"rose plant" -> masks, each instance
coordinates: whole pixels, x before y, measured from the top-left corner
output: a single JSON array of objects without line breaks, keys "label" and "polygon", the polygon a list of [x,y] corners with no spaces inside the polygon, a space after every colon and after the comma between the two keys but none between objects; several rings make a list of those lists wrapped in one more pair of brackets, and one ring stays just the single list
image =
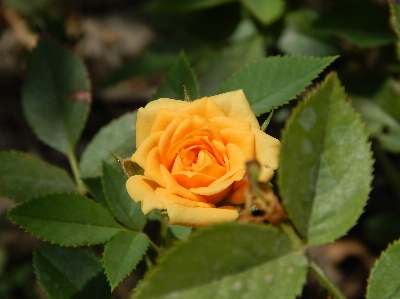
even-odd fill
[{"label": "rose plant", "polygon": [[[102,128],[85,149],[79,162],[74,151],[90,109],[90,80],[83,63],[77,56],[47,38],[42,38],[27,63],[26,82],[22,91],[24,113],[28,122],[40,140],[67,156],[75,182],[71,180],[67,172],[23,153],[7,152],[0,154],[0,195],[12,199],[17,205],[8,212],[9,218],[29,232],[52,243],[34,248],[33,263],[39,284],[49,298],[110,298],[112,292],[128,274],[135,270],[141,279],[134,291],[134,299],[235,298],[295,298],[301,293],[309,270],[335,298],[345,298],[342,293],[307,255],[308,247],[330,243],[344,235],[355,224],[367,201],[372,177],[372,157],[364,124],[349,102],[336,74],[331,73],[318,85],[305,95],[286,121],[280,141],[264,132],[256,117],[271,111],[297,97],[336,57],[317,58],[297,56],[269,57],[247,65],[230,76],[214,96],[198,96],[197,80],[184,54],[180,54],[157,92],[157,98],[138,110],[124,115]],[[389,258],[384,257],[372,279],[371,294],[384,292],[378,289]],[[128,179],[109,152],[128,158],[119,158]],[[192,102],[180,100],[186,98],[183,86],[187,86]],[[279,163],[278,176],[270,183]],[[395,244],[389,251],[396,253],[399,247]],[[389,291],[398,289],[392,284]]]}]

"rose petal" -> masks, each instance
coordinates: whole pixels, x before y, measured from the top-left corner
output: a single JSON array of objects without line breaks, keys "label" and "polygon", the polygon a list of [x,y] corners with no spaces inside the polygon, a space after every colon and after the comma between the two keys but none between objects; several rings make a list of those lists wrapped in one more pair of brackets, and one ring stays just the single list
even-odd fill
[{"label": "rose petal", "polygon": [[228,206],[221,207],[217,208],[206,208],[200,207],[192,208],[184,206],[177,204],[175,204],[168,207],[168,215],[170,219],[169,224],[175,224],[184,226],[195,227],[202,227],[218,223],[234,221],[238,219],[239,215],[238,211],[234,207]]},{"label": "rose petal", "polygon": [[234,182],[238,184],[238,187],[234,186],[233,189],[234,189],[225,200],[227,203],[234,204],[241,204],[245,202],[247,189],[249,185],[249,182],[246,180],[241,180],[243,181],[236,182]]},{"label": "rose petal", "polygon": [[166,98],[162,98],[155,101],[150,102],[143,108],[139,108],[138,110],[136,126],[136,146],[139,147],[143,140],[144,140],[149,136],[151,131],[158,112],[164,108],[168,109],[172,111],[177,111],[182,108],[186,106],[192,104],[184,101],[179,101],[171,99]]},{"label": "rose petal", "polygon": [[160,168],[161,161],[158,148],[156,145],[150,152],[146,158],[147,162],[146,161],[146,166],[144,174],[147,177],[153,180],[161,186],[165,188],[166,184],[163,179]]},{"label": "rose petal", "polygon": [[255,147],[255,138],[253,133],[252,135],[252,131],[246,131],[238,129],[228,128],[226,129],[222,129],[221,132],[225,144],[227,144],[231,143],[237,145],[242,151],[245,155],[247,160],[251,160],[254,159]]},{"label": "rose petal", "polygon": [[214,156],[220,165],[225,165],[224,161],[221,155],[221,150],[219,151],[215,148],[214,144],[209,140],[207,136],[202,136],[198,137],[196,136],[188,135],[178,142],[172,145],[169,149],[166,155],[165,163],[162,163],[169,169],[170,169],[180,150],[184,148],[193,148],[195,147],[207,151]]},{"label": "rose petal", "polygon": [[275,173],[273,169],[267,167],[261,166],[260,171],[258,177],[258,181],[267,183],[268,182],[271,180]]},{"label": "rose petal", "polygon": [[203,174],[190,171],[182,171],[173,173],[172,174],[173,177],[179,185],[183,187],[188,189],[193,188],[203,187],[209,185],[216,180],[214,177]]},{"label": "rose petal", "polygon": [[183,154],[184,161],[182,161],[181,154],[177,155],[172,168],[171,173],[182,171],[189,171],[193,168],[191,168],[191,164],[193,163],[195,156],[194,158],[195,153],[193,153],[193,151],[182,149],[181,152],[183,151],[187,151],[188,152]]},{"label": "rose petal", "polygon": [[127,191],[131,198],[136,202],[141,202],[141,207],[144,214],[146,214],[155,209],[166,209],[159,200],[157,200],[155,193],[156,188],[159,187],[156,183],[150,180],[143,176],[136,175],[131,177],[127,180],[126,185]]},{"label": "rose petal", "polygon": [[216,206],[215,205],[210,203],[196,202],[197,207],[208,208],[216,208]]},{"label": "rose petal", "polygon": [[146,163],[147,161],[147,155],[148,157],[150,151],[155,147],[156,147],[161,137],[163,132],[156,132],[144,140],[141,145],[137,148],[136,152],[132,155],[131,160],[132,161],[136,163],[144,169],[146,169],[147,165]]},{"label": "rose petal", "polygon": [[197,163],[196,163],[192,166],[192,170],[199,173],[207,175],[213,177],[217,179],[224,175],[226,173],[226,169],[225,167],[218,164],[217,161],[214,156],[212,156],[209,152],[205,151],[199,151]]},{"label": "rose petal", "polygon": [[[158,145],[159,147],[159,152],[161,159],[162,163],[165,165],[172,163],[170,160],[168,164],[167,161],[167,154],[170,149],[171,145],[171,139],[179,125],[182,123],[182,120],[179,118],[172,121],[165,130],[160,138]],[[168,170],[170,166],[169,164],[168,168]]]},{"label": "rose petal", "polygon": [[240,119],[248,121],[255,128],[260,128],[259,124],[242,90],[233,91],[210,97],[220,108],[226,116],[231,117],[235,119]]},{"label": "rose petal", "polygon": [[185,198],[183,198],[174,194],[171,194],[166,191],[166,189],[162,188],[157,188],[155,191],[156,198],[161,202],[162,202],[164,206],[168,211],[169,206],[175,204],[177,204],[188,207],[197,207],[197,206],[196,202],[191,201]]},{"label": "rose petal", "polygon": [[230,184],[220,192],[215,194],[209,195],[203,195],[203,198],[205,198],[207,202],[215,205],[219,203],[227,197],[230,193],[232,189],[232,184]]},{"label": "rose petal", "polygon": [[193,188],[189,189],[191,191],[196,194],[210,196],[217,194],[223,191],[236,181],[242,180],[246,171],[245,163],[246,159],[245,155],[240,148],[236,145],[231,143],[226,146],[227,151],[228,159],[230,163],[230,170],[224,175],[219,178],[208,186],[206,187]]},{"label": "rose petal", "polygon": [[225,175],[208,186],[206,187],[192,188],[188,189],[195,194],[199,195],[210,196],[217,194],[218,194],[223,191],[230,186],[233,182],[242,180],[246,171],[245,169],[240,169],[236,168],[231,170]]},{"label": "rose petal", "polygon": [[184,138],[188,135],[199,136],[207,136],[211,140],[218,140],[222,141],[222,137],[217,127],[212,123],[203,117],[195,115],[182,121],[178,127],[177,127],[171,140],[171,145],[179,141]]},{"label": "rose petal", "polygon": [[253,131],[255,135],[255,147],[256,157],[260,164],[269,168],[273,170],[277,169],[279,164],[279,158],[280,154],[281,144],[279,140],[273,137],[268,135],[260,130],[255,130],[253,127]]},{"label": "rose petal", "polygon": [[231,169],[233,169],[237,167],[243,169],[247,168],[246,167],[245,162],[246,164],[247,159],[245,155],[241,149],[236,144],[230,143],[226,145],[227,154],[230,164]]},{"label": "rose petal", "polygon": [[193,201],[206,202],[206,201],[202,196],[193,193],[187,189],[179,185],[173,177],[169,172],[164,165],[160,165],[160,167],[161,173],[166,184],[166,188],[167,192],[171,194],[175,194]]},{"label": "rose petal", "polygon": [[226,116],[222,117],[217,117],[210,119],[210,123],[211,122],[215,125],[216,125],[219,130],[228,129],[226,128],[238,129],[248,131],[251,129],[251,124],[247,121],[240,119],[236,119],[229,117]]},{"label": "rose petal", "polygon": [[160,109],[155,118],[153,125],[151,129],[151,134],[160,131],[164,131],[169,126],[171,122],[177,119],[178,119],[182,120],[187,118],[190,117],[190,114],[177,111],[172,111],[169,109]]},{"label": "rose petal", "polygon": [[269,182],[274,175],[274,171],[278,168],[279,164],[279,160],[281,144],[280,141],[268,135],[260,130],[256,130],[255,133],[256,143],[255,141],[256,150],[256,157],[259,162],[261,166],[258,178],[259,182]]},{"label": "rose petal", "polygon": [[195,115],[202,116],[208,119],[215,117],[221,116],[225,116],[225,115],[221,110],[217,104],[210,98],[209,97],[206,97],[199,99],[191,103],[191,105],[188,105],[180,109],[181,112],[184,112],[189,113]]}]

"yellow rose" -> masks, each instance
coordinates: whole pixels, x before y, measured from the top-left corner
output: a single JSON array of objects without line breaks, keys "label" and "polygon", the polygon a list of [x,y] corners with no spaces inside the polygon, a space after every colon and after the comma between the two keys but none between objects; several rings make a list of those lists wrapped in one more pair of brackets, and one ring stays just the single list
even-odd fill
[{"label": "yellow rose", "polygon": [[245,160],[257,159],[262,166],[259,177],[260,181],[267,182],[271,179],[278,164],[281,145],[279,141],[263,132],[242,90],[230,92],[189,102],[163,98],[151,102],[138,110],[136,129],[136,138],[137,150],[130,159],[144,169],[144,175],[136,175],[129,178],[126,185],[129,195],[137,202],[141,202],[142,209],[145,214],[154,209],[166,210],[170,219],[170,224],[199,227],[217,223],[237,220],[239,214],[235,207],[228,204],[241,204],[245,201],[244,192],[247,187]]}]

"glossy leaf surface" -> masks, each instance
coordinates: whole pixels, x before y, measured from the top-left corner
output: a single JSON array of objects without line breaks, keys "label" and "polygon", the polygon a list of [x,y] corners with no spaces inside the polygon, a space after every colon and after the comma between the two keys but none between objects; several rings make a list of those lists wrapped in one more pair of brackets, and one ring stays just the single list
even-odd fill
[{"label": "glossy leaf surface", "polygon": [[50,242],[66,246],[76,246],[97,244],[105,242],[119,232],[125,229],[116,222],[108,212],[102,206],[87,198],[77,194],[65,193],[53,194],[37,197],[18,206],[9,211],[8,216],[15,222],[27,231]]}]

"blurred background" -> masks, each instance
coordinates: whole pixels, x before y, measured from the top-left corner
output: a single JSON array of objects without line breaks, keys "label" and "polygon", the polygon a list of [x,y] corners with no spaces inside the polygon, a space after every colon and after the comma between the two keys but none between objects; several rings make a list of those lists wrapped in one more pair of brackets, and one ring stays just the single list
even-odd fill
[{"label": "blurred background", "polygon": [[[330,71],[337,72],[351,101],[367,123],[375,159],[373,189],[364,213],[347,236],[333,244],[314,248],[309,253],[349,298],[364,298],[366,279],[375,259],[388,244],[400,236],[400,85],[398,81],[400,73],[398,39],[391,25],[390,1],[354,0],[140,0],[1,0],[0,5],[0,151],[16,150],[26,152],[69,170],[66,157],[40,142],[34,135],[24,119],[21,107],[20,89],[24,82],[24,71],[30,51],[34,49],[40,36],[49,36],[84,59],[92,80],[93,103],[87,126],[78,147],[78,156],[99,129],[116,117],[145,105],[154,93],[180,52],[184,51],[196,73],[202,96],[216,94],[220,86],[232,73],[253,61],[274,55],[340,56],[317,81]],[[11,201],[0,197],[0,298],[8,299],[27,298],[46,298],[36,284],[31,262],[33,246],[42,242],[11,223],[5,214],[14,205]],[[301,98],[301,94],[298,99],[276,110],[267,132],[277,138],[292,109]],[[142,273],[134,272],[113,292],[113,298],[128,298]],[[328,298],[326,294],[311,276],[301,298]]]}]

